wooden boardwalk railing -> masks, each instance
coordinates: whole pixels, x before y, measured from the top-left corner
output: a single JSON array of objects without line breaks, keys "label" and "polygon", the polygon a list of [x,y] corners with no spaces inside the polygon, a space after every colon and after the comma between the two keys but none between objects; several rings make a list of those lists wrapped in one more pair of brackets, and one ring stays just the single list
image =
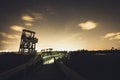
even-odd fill
[{"label": "wooden boardwalk railing", "polygon": [[33,58],[27,63],[21,65],[9,70],[2,73],[0,73],[0,80],[4,80],[9,78],[23,70],[24,70],[31,66],[35,64],[39,61],[38,57],[34,57],[36,58]]},{"label": "wooden boardwalk railing", "polygon": [[[24,74],[24,70],[25,70],[29,67],[35,64],[40,60],[36,57],[36,58],[33,59],[29,62],[21,65],[12,69],[7,71],[0,74],[0,80],[4,80],[8,79],[17,74],[21,71],[23,71],[23,75]],[[68,67],[63,64],[62,62],[55,60],[55,63],[53,63],[57,66],[57,70],[58,68],[63,74],[64,75],[69,79],[67,80],[87,80],[87,79],[77,73]],[[59,75],[59,72],[55,72],[58,73]],[[40,71],[39,70],[39,72],[40,72]]]},{"label": "wooden boardwalk railing", "polygon": [[56,62],[56,64],[59,68],[64,74],[65,76],[69,78],[69,80],[88,80],[73,70],[66,66],[61,62],[56,61],[55,64]]}]

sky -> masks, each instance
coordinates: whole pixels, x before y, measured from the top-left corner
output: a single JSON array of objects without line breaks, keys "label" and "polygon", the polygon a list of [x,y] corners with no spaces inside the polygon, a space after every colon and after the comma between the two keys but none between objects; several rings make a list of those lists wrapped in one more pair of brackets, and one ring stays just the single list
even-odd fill
[{"label": "sky", "polygon": [[120,27],[119,23],[120,19],[120,4],[119,6],[120,1],[114,0],[0,0],[0,51],[17,51],[19,50],[20,38],[22,31],[22,29],[26,29],[31,30],[36,32],[36,37],[40,40],[37,44],[37,50],[40,51],[41,49],[52,48],[55,50],[78,50],[83,49],[94,50],[111,49],[111,47],[114,47],[118,49],[120,48]]}]

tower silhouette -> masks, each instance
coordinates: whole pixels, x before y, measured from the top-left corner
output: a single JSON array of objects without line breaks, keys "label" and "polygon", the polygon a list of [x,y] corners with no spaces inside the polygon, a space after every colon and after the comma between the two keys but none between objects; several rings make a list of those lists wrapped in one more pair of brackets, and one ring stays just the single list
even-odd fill
[{"label": "tower silhouette", "polygon": [[37,37],[36,39],[35,36],[35,32],[29,30],[23,29],[21,37],[20,48],[19,49],[19,53],[24,54],[31,54],[35,53],[36,44],[38,41]]}]

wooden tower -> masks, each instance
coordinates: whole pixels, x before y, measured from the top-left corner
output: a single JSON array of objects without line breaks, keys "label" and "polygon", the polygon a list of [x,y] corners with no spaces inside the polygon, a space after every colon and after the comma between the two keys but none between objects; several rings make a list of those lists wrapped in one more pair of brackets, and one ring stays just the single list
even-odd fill
[{"label": "wooden tower", "polygon": [[36,39],[35,36],[35,32],[29,30],[23,29],[21,37],[20,48],[19,49],[19,53],[24,54],[34,54],[35,52],[36,44],[38,41],[37,37]]}]

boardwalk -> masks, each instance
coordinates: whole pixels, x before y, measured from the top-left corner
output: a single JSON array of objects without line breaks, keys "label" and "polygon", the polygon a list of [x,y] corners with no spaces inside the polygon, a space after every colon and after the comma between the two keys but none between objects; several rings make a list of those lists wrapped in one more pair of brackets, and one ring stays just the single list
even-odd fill
[{"label": "boardwalk", "polygon": [[37,69],[33,71],[35,72],[28,74],[30,75],[25,75],[27,76],[20,78],[22,77],[18,78],[18,77],[13,80],[17,80],[15,79],[20,80],[68,80],[63,73],[59,70],[55,64],[51,64],[47,65],[43,65],[41,68],[41,66],[36,68]]}]

